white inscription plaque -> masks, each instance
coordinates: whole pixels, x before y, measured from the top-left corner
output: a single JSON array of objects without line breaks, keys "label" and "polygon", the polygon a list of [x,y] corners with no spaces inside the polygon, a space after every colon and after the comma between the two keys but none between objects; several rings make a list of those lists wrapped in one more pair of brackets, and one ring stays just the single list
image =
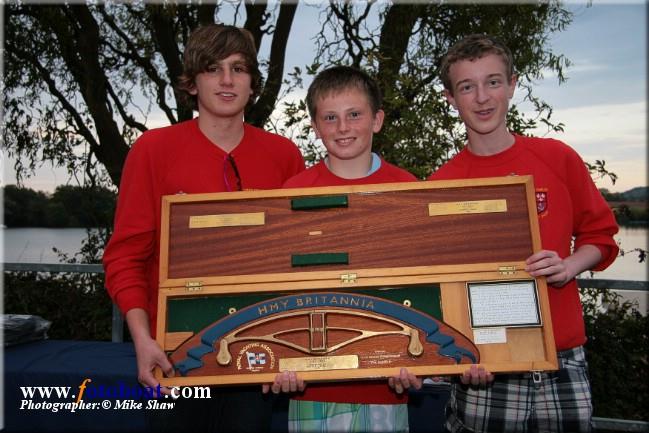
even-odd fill
[{"label": "white inscription plaque", "polygon": [[534,280],[526,280],[522,281],[508,281],[467,283],[471,321],[471,326],[475,328],[486,327],[529,327],[542,325],[539,308],[537,288]]}]

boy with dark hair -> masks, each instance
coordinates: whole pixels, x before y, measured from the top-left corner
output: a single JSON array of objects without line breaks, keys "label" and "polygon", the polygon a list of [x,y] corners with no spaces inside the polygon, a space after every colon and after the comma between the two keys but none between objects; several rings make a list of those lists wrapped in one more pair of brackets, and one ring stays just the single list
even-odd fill
[{"label": "boy with dark hair", "polygon": [[262,79],[257,60],[254,39],[249,31],[232,26],[215,25],[198,27],[192,33],[184,50],[183,71],[175,87],[180,91],[179,94],[194,110],[198,110],[198,99],[195,87],[197,75],[203,72],[215,72],[219,65],[213,62],[214,59],[224,59],[235,53],[240,55],[238,66],[250,76],[250,86],[251,92],[248,101],[249,105],[253,103],[261,90]]},{"label": "boy with dark hair", "polygon": [[[329,154],[319,163],[285,182],[285,188],[365,184],[416,181],[415,177],[408,172],[388,163],[371,151],[373,133],[379,133],[383,123],[384,114],[381,109],[382,97],[376,82],[364,72],[347,66],[337,66],[325,70],[318,74],[309,88],[306,100],[311,118],[311,124],[317,138],[321,139]],[[294,372],[278,374],[272,386],[265,385],[265,391],[271,388],[275,393],[305,391],[301,394],[292,396],[289,406],[289,432],[408,432],[407,394],[403,394],[404,390],[421,387],[421,380],[404,369],[398,375],[385,381],[310,384],[307,388]]]},{"label": "boy with dark hair", "polygon": [[[190,35],[184,55],[184,71],[177,88],[193,101],[198,112],[197,118],[166,127],[147,131],[135,142],[128,155],[121,178],[114,230],[103,257],[108,292],[125,316],[136,350],[139,383],[156,388],[158,382],[152,374],[154,367],[160,367],[165,374],[173,375],[173,369],[164,352],[155,340],[158,288],[161,197],[168,194],[203,193],[248,189],[277,189],[288,179],[304,169],[304,162],[298,149],[290,140],[244,123],[244,109],[258,91],[261,75],[259,71],[253,39],[248,31],[236,27],[216,24],[199,28]],[[220,431],[268,429],[270,424],[270,405],[260,402],[258,391],[251,391],[239,402],[241,387],[218,392],[223,404],[209,410],[213,418],[210,426],[202,426],[183,420],[191,431],[207,431],[215,428]],[[256,416],[241,416],[235,410],[246,407]],[[227,403],[232,409],[222,409]]]},{"label": "boy with dark hair", "polygon": [[443,59],[440,72],[446,98],[458,112],[466,128],[468,139],[466,147],[431,176],[431,180],[517,175],[534,175],[537,207],[543,249],[527,258],[525,270],[535,277],[545,277],[547,281],[554,335],[560,368],[557,372],[495,375],[474,365],[453,386],[447,412],[447,427],[450,431],[499,432],[582,432],[591,430],[592,405],[586,361],[583,346],[586,340],[582,309],[575,277],[586,269],[602,270],[612,263],[619,251],[613,236],[618,230],[613,214],[592,181],[582,160],[574,150],[558,140],[522,136],[511,133],[506,127],[506,117],[516,84],[511,51],[495,38],[485,35],[470,35],[454,45]]}]

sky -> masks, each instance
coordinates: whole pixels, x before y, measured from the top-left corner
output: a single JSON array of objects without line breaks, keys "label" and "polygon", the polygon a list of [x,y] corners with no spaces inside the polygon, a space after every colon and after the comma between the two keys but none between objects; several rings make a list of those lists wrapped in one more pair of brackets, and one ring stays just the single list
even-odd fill
[{"label": "sky", "polygon": [[[536,84],[536,94],[554,108],[553,120],[563,123],[565,131],[561,133],[548,133],[544,130],[535,131],[539,135],[559,139],[570,145],[587,161],[604,160],[608,169],[619,176],[614,186],[608,178],[596,180],[597,186],[615,192],[622,192],[637,186],[647,186],[647,2],[640,0],[628,1],[616,4],[594,0],[589,8],[582,2],[569,2],[565,5],[575,13],[573,21],[565,31],[553,35],[550,42],[554,51],[566,55],[573,64],[564,71],[569,81],[560,85],[555,75],[549,74]],[[296,18],[289,42],[285,71],[310,63],[315,48],[310,38],[317,30],[308,17],[313,17],[318,10],[301,3],[298,7]],[[24,181],[24,186],[52,193],[57,185],[67,183],[70,176],[62,169],[55,169],[44,163],[35,176]],[[13,161],[5,157],[4,152],[1,164],[4,185],[15,183]]]},{"label": "sky", "polygon": [[551,43],[555,50],[566,55],[574,64],[567,69],[568,82],[558,86],[556,77],[548,77],[537,85],[538,95],[547,101],[554,109],[553,118],[565,124],[565,132],[550,135],[569,144],[587,161],[604,160],[607,168],[619,176],[615,186],[608,180],[597,181],[598,187],[620,192],[636,186],[647,186],[647,2],[639,1],[613,4],[595,1],[592,7],[587,7],[582,3],[569,3],[568,7],[576,13],[573,22],[566,31],[556,34]]}]

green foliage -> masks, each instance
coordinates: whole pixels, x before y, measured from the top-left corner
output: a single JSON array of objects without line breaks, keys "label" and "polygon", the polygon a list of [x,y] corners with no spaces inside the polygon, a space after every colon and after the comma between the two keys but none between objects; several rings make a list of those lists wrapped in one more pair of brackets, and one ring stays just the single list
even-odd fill
[{"label": "green foliage", "polygon": [[[53,322],[47,336],[54,339],[91,340],[111,340],[112,303],[104,287],[104,274],[76,273],[19,272],[4,272],[4,312],[14,314],[28,314],[37,315]],[[72,257],[59,253],[61,263],[81,263],[85,264],[100,263],[103,252],[103,246],[110,234],[105,230],[87,230],[87,238],[83,242],[81,251]]]},{"label": "green foliage", "polygon": [[605,188],[599,189],[605,200],[610,204],[616,217],[617,222],[622,225],[647,224],[649,221],[649,187],[636,187],[627,191],[619,193],[614,193]]},{"label": "green foliage", "polygon": [[613,209],[618,224],[623,225],[631,225],[635,223],[644,223],[645,225],[649,223],[649,208],[646,203],[637,205],[623,203],[615,206]]},{"label": "green foliage", "polygon": [[636,187],[629,190],[624,193],[624,197],[628,200],[633,201],[642,201],[646,202],[649,201],[649,187],[645,186],[643,187]]},{"label": "green foliage", "polygon": [[4,202],[4,224],[8,227],[32,227],[41,226],[46,227],[50,226],[48,220],[49,210],[48,212],[49,200],[48,196],[44,193],[25,188],[19,188],[13,185],[9,185],[3,188]]},{"label": "green foliage", "polygon": [[3,190],[5,203],[4,210],[4,224],[8,227],[54,227],[63,228],[67,227],[110,228],[112,224],[116,201],[115,193],[103,187],[96,187],[58,186],[53,194],[49,196],[42,192],[37,192],[27,188],[21,188],[14,185],[7,185]]},{"label": "green foliage", "polygon": [[75,227],[104,228],[108,228],[112,226],[114,212],[116,204],[116,197],[115,193],[106,188],[100,187],[81,187],[64,185],[57,187],[51,198],[51,202],[60,206],[66,213],[69,217],[68,226],[75,222]]},{"label": "green foliage", "polygon": [[597,160],[593,163],[585,162],[585,164],[592,176],[593,176],[597,179],[608,177],[614,185],[618,178],[617,174],[609,171],[608,170],[605,165],[605,161],[601,160]]},{"label": "green foliage", "polygon": [[594,416],[609,418],[640,420],[649,420],[649,357],[649,316],[640,314],[637,304],[621,301],[619,295],[608,290],[584,289],[582,293],[582,302],[584,306],[586,330],[588,341],[586,346],[593,399]]},{"label": "green foliage", "polygon": [[645,202],[645,203],[649,201],[649,187],[643,186],[639,187],[635,187],[627,191],[619,193],[614,193],[605,188],[600,189],[600,192],[605,199],[610,202],[621,201],[641,202]]},{"label": "green foliage", "polygon": [[86,274],[57,274],[26,272],[4,272],[4,309],[6,313],[38,315],[52,322],[48,337],[55,339],[90,340],[111,340],[111,324],[112,304],[106,291],[103,287],[103,276]]}]

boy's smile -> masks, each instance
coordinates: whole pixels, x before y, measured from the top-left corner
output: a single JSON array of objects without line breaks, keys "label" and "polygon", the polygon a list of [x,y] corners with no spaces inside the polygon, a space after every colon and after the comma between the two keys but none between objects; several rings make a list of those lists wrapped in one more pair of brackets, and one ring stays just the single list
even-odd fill
[{"label": "boy's smile", "polygon": [[312,126],[318,138],[322,139],[323,143],[328,151],[330,163],[335,164],[340,160],[358,160],[368,164],[368,170],[371,158],[372,135],[381,130],[383,119],[383,113],[380,109],[376,114],[373,113],[366,94],[355,87],[338,92],[333,92],[320,99],[317,103],[317,112],[312,122]]}]

